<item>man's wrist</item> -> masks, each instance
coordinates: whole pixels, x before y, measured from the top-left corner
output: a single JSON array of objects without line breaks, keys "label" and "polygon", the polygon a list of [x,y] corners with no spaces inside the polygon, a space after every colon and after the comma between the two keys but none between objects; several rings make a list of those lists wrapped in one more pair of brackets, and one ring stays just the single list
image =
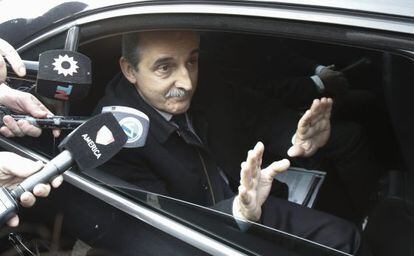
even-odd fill
[{"label": "man's wrist", "polygon": [[[237,195],[234,200],[232,209],[233,215],[234,217],[239,219],[241,220],[252,221],[254,222],[259,220],[260,219],[261,211],[258,213],[251,213],[247,212],[243,213],[239,195]],[[245,215],[247,214],[248,216]]]},{"label": "man's wrist", "polygon": [[241,220],[246,221],[248,220],[242,213],[240,209],[240,199],[238,195],[234,198],[232,208],[232,212],[234,217]]},{"label": "man's wrist", "polygon": [[233,199],[232,213],[235,220],[240,230],[244,232],[245,231],[251,226],[251,224],[243,215],[240,210],[239,199],[240,201],[239,196],[236,196],[234,200]]}]

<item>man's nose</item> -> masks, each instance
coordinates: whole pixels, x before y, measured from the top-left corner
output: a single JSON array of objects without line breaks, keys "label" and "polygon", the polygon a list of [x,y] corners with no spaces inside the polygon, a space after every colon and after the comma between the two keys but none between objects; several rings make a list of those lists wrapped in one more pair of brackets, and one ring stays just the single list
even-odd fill
[{"label": "man's nose", "polygon": [[177,75],[175,84],[177,88],[181,88],[188,91],[192,89],[193,85],[192,86],[192,81],[190,77],[190,74],[187,68],[181,68],[177,71]]}]

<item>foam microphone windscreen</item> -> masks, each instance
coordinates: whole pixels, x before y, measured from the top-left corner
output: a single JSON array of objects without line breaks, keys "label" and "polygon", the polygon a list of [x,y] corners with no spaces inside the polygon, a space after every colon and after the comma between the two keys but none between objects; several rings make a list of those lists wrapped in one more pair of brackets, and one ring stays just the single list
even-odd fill
[{"label": "foam microphone windscreen", "polygon": [[81,169],[89,169],[94,168],[102,164],[114,156],[123,147],[127,140],[127,137],[114,116],[110,113],[104,113],[94,117],[69,134],[59,145],[59,149],[62,150],[66,149],[70,152],[80,168]]},{"label": "foam microphone windscreen", "polygon": [[142,147],[145,145],[148,133],[150,123],[148,116],[144,113],[136,109],[128,107],[122,106],[107,106],[102,108],[102,113],[111,112],[115,117],[124,131],[128,138],[127,142],[123,148],[133,148]]},{"label": "foam microphone windscreen", "polygon": [[41,95],[48,98],[66,101],[68,100],[81,99],[87,96],[89,91],[92,79],[91,68],[91,60],[86,56],[77,52],[62,50],[50,50],[39,54],[39,69],[37,79],[36,91]]}]

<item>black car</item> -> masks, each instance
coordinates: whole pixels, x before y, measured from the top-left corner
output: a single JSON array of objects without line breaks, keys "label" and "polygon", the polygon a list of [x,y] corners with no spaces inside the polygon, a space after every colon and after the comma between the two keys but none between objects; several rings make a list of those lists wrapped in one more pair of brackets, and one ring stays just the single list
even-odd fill
[{"label": "black car", "polygon": [[[335,68],[345,74],[351,90],[363,91],[363,97],[354,99],[345,110],[344,119],[359,123],[364,129],[376,159],[384,169],[374,193],[372,209],[363,226],[364,237],[374,255],[414,255],[414,212],[413,111],[409,109],[413,94],[414,66],[414,4],[409,1],[337,1],[333,4],[322,1],[61,1],[47,2],[3,0],[0,4],[3,13],[0,19],[0,37],[13,45],[24,60],[35,63],[42,52],[54,49],[71,49],[88,56],[92,64],[92,87],[86,98],[70,102],[69,116],[90,116],[98,101],[104,95],[105,85],[119,72],[118,59],[121,53],[121,35],[128,32],[150,30],[184,29],[198,31],[202,40],[201,59],[207,70],[214,69],[223,78],[248,90],[263,93],[267,88],[255,87],[257,79],[273,75],[269,60],[276,59],[281,45],[291,52],[325,65],[335,64]],[[64,173],[66,182],[46,199],[39,200],[34,208],[21,210],[21,225],[17,228],[1,228],[0,252],[5,255],[29,255],[29,249],[33,254],[78,255],[277,255],[349,255],[332,248],[255,223],[245,232],[232,226],[233,217],[208,208],[143,190],[126,181],[98,169],[82,170],[74,167]],[[351,220],[353,213],[347,197],[335,176],[324,170],[311,171],[302,169],[298,161],[296,171],[312,174],[317,180],[309,197],[301,204]],[[0,138],[0,147],[33,159],[48,161],[56,155],[60,139],[54,140],[48,131],[44,131],[40,138]],[[37,73],[35,64],[24,79],[10,75],[8,84],[16,88],[34,91]],[[53,111],[60,111],[62,104],[43,99]],[[278,194],[293,201],[291,189],[289,197],[283,189]],[[200,79],[207,79],[207,75],[201,75]]]}]

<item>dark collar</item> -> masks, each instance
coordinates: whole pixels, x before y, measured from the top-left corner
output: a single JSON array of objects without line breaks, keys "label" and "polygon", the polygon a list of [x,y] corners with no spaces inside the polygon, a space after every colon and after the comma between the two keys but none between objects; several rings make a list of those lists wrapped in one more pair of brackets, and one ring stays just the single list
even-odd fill
[{"label": "dark collar", "polygon": [[[111,92],[114,103],[119,105],[119,103],[124,104],[129,107],[137,109],[147,114],[150,120],[150,128],[149,133],[156,138],[157,141],[161,143],[165,143],[171,134],[175,132],[177,128],[162,117],[156,110],[143,100],[137,91],[134,85],[132,84],[121,74],[118,78],[113,80],[109,86],[114,86],[111,88],[107,88],[110,90],[115,90]],[[108,89],[106,94],[105,99],[108,95]]]},{"label": "dark collar", "polygon": [[[131,107],[139,110],[147,114],[150,120],[150,126],[149,133],[160,143],[165,143],[168,139],[178,128],[169,122],[151,106],[143,100],[137,91],[134,85],[129,82],[120,72],[107,86],[104,98],[100,102],[96,110],[100,112],[103,106],[120,105]],[[207,122],[205,118],[203,107],[196,106],[193,101],[189,111],[192,121],[193,126],[202,140],[207,144]]]}]

